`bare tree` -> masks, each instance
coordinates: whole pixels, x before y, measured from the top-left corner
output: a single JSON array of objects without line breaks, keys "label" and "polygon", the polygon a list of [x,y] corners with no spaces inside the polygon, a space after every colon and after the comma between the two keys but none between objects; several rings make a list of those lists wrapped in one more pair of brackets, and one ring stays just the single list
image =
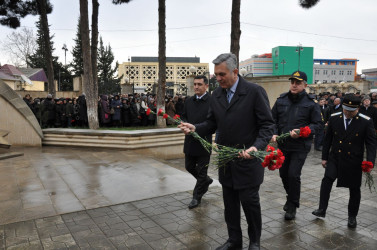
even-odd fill
[{"label": "bare tree", "polygon": [[48,4],[47,0],[37,0],[38,9],[40,16],[41,24],[43,32],[43,37],[45,48],[45,56],[47,72],[48,80],[48,89],[49,93],[53,95],[55,98],[55,93],[56,91],[54,81],[53,61],[50,41],[49,28],[47,15],[48,11]]},{"label": "bare tree", "polygon": [[83,58],[84,78],[83,85],[86,96],[87,110],[89,127],[92,129],[99,129],[98,116],[98,104],[97,99],[98,93],[98,86],[94,87],[93,74],[91,51],[89,32],[88,7],[88,0],[80,0],[80,16],[81,32],[82,44]]},{"label": "bare tree", "polygon": [[[158,0],[159,6],[158,10],[159,16],[158,28],[159,40],[158,58],[159,66],[158,82],[157,91],[157,110],[161,109],[165,110],[165,96],[166,74],[166,18],[166,7],[165,0]],[[161,117],[157,117],[157,126],[161,128],[162,127],[166,127],[166,123]]]},{"label": "bare tree", "polygon": [[92,70],[93,82],[94,92],[97,93],[96,95],[98,96],[98,75],[97,62],[97,58],[98,52],[97,54],[98,46],[98,23],[99,5],[98,0],[92,0],[92,31],[91,50]]},{"label": "bare tree", "polygon": [[231,23],[231,41],[230,52],[231,52],[237,56],[237,69],[238,67],[239,61],[240,41],[241,32],[240,27],[240,10],[241,0],[233,0],[232,3]]},{"label": "bare tree", "polygon": [[27,58],[35,52],[37,46],[36,39],[33,32],[31,28],[24,27],[19,30],[7,35],[5,39],[0,43],[4,52],[8,55],[14,65],[19,66],[24,66],[29,67]]}]

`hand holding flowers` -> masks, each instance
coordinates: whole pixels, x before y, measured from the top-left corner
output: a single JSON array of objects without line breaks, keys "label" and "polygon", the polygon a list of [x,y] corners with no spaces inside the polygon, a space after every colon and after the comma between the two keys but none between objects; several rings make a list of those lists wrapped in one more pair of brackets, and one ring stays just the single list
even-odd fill
[{"label": "hand holding flowers", "polygon": [[365,181],[365,186],[367,186],[367,184],[370,191],[371,193],[372,191],[372,187],[375,191],[376,189],[374,185],[374,182],[373,177],[370,172],[373,168],[373,163],[369,161],[363,161],[361,166],[362,170],[362,171],[365,175],[366,180]]},{"label": "hand holding flowers", "polygon": [[311,128],[310,130],[309,126],[305,126],[298,129],[294,129],[287,133],[282,134],[278,136],[274,136],[272,140],[276,140],[279,144],[285,143],[283,142],[289,137],[295,138],[296,139],[300,137],[302,138],[306,138],[310,136],[311,132]]}]

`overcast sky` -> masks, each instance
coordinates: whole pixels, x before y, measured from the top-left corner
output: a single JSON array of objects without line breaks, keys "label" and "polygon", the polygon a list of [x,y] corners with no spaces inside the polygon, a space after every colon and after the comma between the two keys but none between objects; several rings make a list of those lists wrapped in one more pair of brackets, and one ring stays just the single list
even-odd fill
[{"label": "overcast sky", "polygon": [[[377,0],[322,0],[314,7],[308,10],[300,8],[297,0],[241,0],[241,41],[240,60],[244,60],[255,54],[271,53],[272,48],[278,46],[295,46],[299,45],[314,47],[314,58],[327,58],[331,59],[350,58],[358,58],[358,73],[367,68],[377,68]],[[210,69],[213,73],[212,61],[218,54],[230,51],[230,38],[231,0],[166,0],[167,50],[167,56],[172,57],[200,57],[202,63],[210,63]],[[133,0],[129,4],[113,5],[110,0],[100,0],[99,15],[99,32],[106,46],[110,44],[116,59],[121,63],[126,62],[129,56],[158,56],[158,0]],[[74,44],[79,14],[79,0],[51,0],[54,7],[53,12],[48,16],[50,27],[50,33],[54,35],[54,56],[59,56],[59,60],[64,63],[64,53],[62,47],[65,42],[69,50],[67,54],[67,63],[71,61],[72,57],[70,52]],[[29,16],[21,21],[21,25],[35,29],[35,22],[38,16]],[[3,41],[7,35],[15,30],[0,25],[0,40]],[[0,64],[10,63],[6,55],[0,49]],[[88,10],[91,14],[91,5]]]}]

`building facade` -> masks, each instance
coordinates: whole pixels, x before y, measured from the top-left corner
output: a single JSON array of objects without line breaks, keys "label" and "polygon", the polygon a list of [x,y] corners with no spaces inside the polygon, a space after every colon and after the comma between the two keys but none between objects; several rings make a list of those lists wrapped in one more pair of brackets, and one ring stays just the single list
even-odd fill
[{"label": "building facade", "polygon": [[[158,57],[131,57],[128,62],[124,62],[119,65],[118,74],[119,76],[123,75],[121,84],[122,88],[122,93],[155,93],[157,88],[159,67],[158,62]],[[166,57],[166,91],[168,95],[187,94],[188,85],[188,77],[194,75],[205,75],[209,78],[209,63],[200,63],[200,57]]]},{"label": "building facade", "polygon": [[372,68],[370,69],[366,69],[362,70],[362,74],[366,75],[364,79],[371,82],[371,88],[373,89],[377,89],[377,68]]},{"label": "building facade", "polygon": [[313,57],[314,51],[313,47],[291,46],[279,46],[272,49],[272,61],[273,75],[277,76],[278,75],[289,75],[293,72],[299,70],[305,72],[307,75],[308,80],[307,83],[309,84],[313,83]]},{"label": "building facade", "polygon": [[314,83],[333,83],[348,82],[352,82],[356,80],[357,72],[357,59],[313,59],[313,77]]},{"label": "building facade", "polygon": [[239,68],[242,69],[246,69],[246,73],[243,75],[248,76],[252,76],[256,77],[263,76],[271,76],[273,75],[272,62],[272,54],[270,53],[264,53],[266,54],[259,55],[255,55],[250,58],[240,62],[239,64]]},{"label": "building facade", "polygon": [[6,64],[0,67],[0,77],[11,89],[15,90],[38,91],[45,91],[47,87],[47,83],[48,81],[45,73],[42,68],[35,68],[37,69],[29,68],[19,68],[8,64]]}]

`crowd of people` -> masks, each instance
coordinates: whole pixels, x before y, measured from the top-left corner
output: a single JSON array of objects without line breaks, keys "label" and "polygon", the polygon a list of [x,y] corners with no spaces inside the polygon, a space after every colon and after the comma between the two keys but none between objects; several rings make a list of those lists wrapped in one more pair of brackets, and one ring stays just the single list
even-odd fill
[{"label": "crowd of people", "polygon": [[[107,95],[100,95],[98,98],[98,119],[101,127],[124,127],[153,126],[156,122],[156,116],[152,113],[148,117],[146,114],[147,107],[156,113],[156,95],[152,94],[137,94]],[[24,100],[35,115],[42,128],[56,128],[79,127],[88,127],[87,109],[85,93],[76,98],[54,98],[49,93],[46,98],[32,98],[29,94],[25,94]],[[175,96],[166,96],[165,99],[166,106],[165,107],[166,113],[172,116],[176,114],[181,115],[183,111],[185,97],[180,94]],[[166,125],[170,125],[169,120]]]}]

